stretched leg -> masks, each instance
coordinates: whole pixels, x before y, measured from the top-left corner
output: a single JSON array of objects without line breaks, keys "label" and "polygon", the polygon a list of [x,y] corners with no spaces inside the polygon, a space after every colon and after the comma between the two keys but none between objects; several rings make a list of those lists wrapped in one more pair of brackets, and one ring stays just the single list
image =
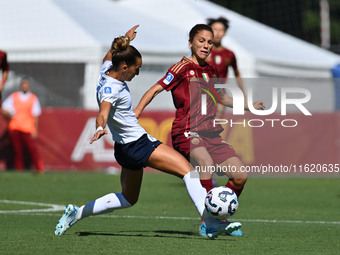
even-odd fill
[{"label": "stretched leg", "polygon": [[163,172],[171,174],[176,176],[182,178],[193,169],[189,162],[179,153],[173,149],[166,145],[160,144],[152,153],[148,159],[147,166],[157,169]]},{"label": "stretched leg", "polygon": [[173,149],[166,145],[162,144],[155,149],[151,155],[148,160],[147,165],[159,170],[182,178],[186,186],[188,192],[200,215],[202,216],[205,209],[204,205],[204,201],[206,194],[206,192],[200,183],[199,178],[197,171],[190,171],[193,169],[189,162],[179,153]]},{"label": "stretched leg", "polygon": [[161,171],[175,175],[179,177],[182,177],[185,184],[188,192],[195,206],[201,217],[201,219],[205,221],[206,227],[206,233],[209,238],[213,239],[222,233],[228,233],[233,231],[241,227],[241,223],[235,223],[223,222],[217,219],[212,217],[205,208],[204,203],[206,195],[206,190],[202,186],[199,179],[199,175],[197,171],[191,171],[192,167],[186,159],[180,154],[176,151],[166,145],[160,144],[150,156],[148,161],[148,165],[157,169]]},{"label": "stretched leg", "polygon": [[130,207],[136,203],[138,199],[140,191],[142,181],[143,171],[142,169],[138,170],[131,170],[126,168],[122,168],[121,179],[122,193],[112,193],[108,194],[89,203],[79,208],[78,218],[81,219],[92,215],[96,215],[105,213],[112,212],[116,209],[120,209]]},{"label": "stretched leg", "polygon": [[92,215],[97,215],[105,213],[112,212],[116,209],[121,209],[130,207],[136,203],[138,199],[142,182],[143,170],[131,170],[126,168],[122,168],[121,179],[122,193],[111,193],[97,199],[84,205],[79,208],[74,205],[67,205],[64,213],[61,219],[59,220],[55,230],[55,235],[61,235],[66,232],[67,229],[73,225],[79,220]]}]

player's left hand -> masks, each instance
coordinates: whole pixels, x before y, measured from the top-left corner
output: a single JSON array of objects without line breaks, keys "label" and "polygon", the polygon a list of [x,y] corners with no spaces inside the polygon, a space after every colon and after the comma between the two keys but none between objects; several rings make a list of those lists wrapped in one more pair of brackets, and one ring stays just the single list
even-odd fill
[{"label": "player's left hand", "polygon": [[126,32],[125,37],[128,37],[131,42],[136,36],[136,32],[137,33],[135,30],[139,27],[139,25],[135,25],[135,26],[131,28],[131,29]]},{"label": "player's left hand", "polygon": [[37,130],[36,130],[32,132],[31,135],[32,139],[35,140],[37,139],[38,134]]},{"label": "player's left hand", "polygon": [[108,131],[104,129],[105,130],[100,130],[94,134],[93,138],[91,139],[90,144],[91,144],[95,141],[99,139],[104,135],[108,134]]}]

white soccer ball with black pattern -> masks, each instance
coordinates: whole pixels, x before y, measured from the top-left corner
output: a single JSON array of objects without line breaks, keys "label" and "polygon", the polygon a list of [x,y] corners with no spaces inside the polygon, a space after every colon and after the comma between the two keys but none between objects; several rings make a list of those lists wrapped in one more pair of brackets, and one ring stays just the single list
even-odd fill
[{"label": "white soccer ball with black pattern", "polygon": [[239,205],[237,197],[234,191],[229,188],[222,186],[218,187],[216,187],[212,189],[208,192],[206,197],[205,200],[205,206],[208,212],[214,217],[220,219],[226,219],[233,215],[236,211]]}]

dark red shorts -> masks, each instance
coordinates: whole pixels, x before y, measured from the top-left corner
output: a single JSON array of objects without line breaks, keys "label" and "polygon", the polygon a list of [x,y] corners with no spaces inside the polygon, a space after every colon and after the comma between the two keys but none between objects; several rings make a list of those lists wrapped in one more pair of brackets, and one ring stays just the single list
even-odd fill
[{"label": "dark red shorts", "polygon": [[173,148],[179,152],[188,159],[189,153],[194,149],[200,147],[205,147],[211,156],[214,162],[214,164],[218,164],[232,157],[238,157],[233,148],[219,136],[216,132],[208,134],[198,134],[194,132],[190,132],[190,134],[179,134],[172,137]]}]

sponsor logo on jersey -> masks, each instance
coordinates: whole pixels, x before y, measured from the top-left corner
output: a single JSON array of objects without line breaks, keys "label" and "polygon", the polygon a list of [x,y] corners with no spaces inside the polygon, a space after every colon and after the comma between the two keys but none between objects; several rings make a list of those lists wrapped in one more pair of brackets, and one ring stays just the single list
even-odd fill
[{"label": "sponsor logo on jersey", "polygon": [[173,80],[174,76],[170,73],[168,73],[168,74],[164,80],[163,81],[164,84],[169,85],[172,80]]},{"label": "sponsor logo on jersey", "polygon": [[104,87],[104,94],[111,94],[112,92],[111,88],[109,87]]}]

